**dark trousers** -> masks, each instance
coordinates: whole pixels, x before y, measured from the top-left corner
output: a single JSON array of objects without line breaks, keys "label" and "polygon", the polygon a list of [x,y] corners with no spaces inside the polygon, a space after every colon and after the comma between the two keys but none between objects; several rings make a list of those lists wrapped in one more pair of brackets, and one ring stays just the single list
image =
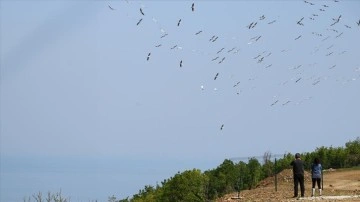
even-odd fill
[{"label": "dark trousers", "polygon": [[298,185],[300,184],[301,197],[304,197],[305,188],[304,185],[304,175],[298,174],[294,174],[294,196],[297,197],[298,195]]},{"label": "dark trousers", "polygon": [[321,189],[321,178],[312,178],[312,188],[315,188],[315,183],[317,183],[318,188]]}]

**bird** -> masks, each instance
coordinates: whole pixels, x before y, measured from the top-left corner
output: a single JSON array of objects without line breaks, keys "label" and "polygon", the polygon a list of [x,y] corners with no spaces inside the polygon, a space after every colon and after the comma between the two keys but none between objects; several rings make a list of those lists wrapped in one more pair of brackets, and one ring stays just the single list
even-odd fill
[{"label": "bird", "polygon": [[116,10],[114,8],[109,5],[108,4],[109,9],[114,10]]},{"label": "bird", "polygon": [[141,18],[137,23],[136,25],[139,25],[143,19]]},{"label": "bird", "polygon": [[141,7],[140,9],[140,13],[143,15],[145,15]]},{"label": "bird", "polygon": [[172,50],[176,48],[177,46],[178,45],[174,45],[171,49]]},{"label": "bird", "polygon": [[222,48],[216,53],[218,54],[224,50],[226,48]]},{"label": "bird", "polygon": [[284,105],[282,106],[286,105],[292,101],[289,100],[281,105]]},{"label": "bird", "polygon": [[239,85],[240,83],[240,81],[239,81],[234,85],[232,86],[235,87]]},{"label": "bird", "polygon": [[219,74],[220,73],[217,73],[214,78],[214,80],[216,80]]},{"label": "bird", "polygon": [[147,62],[150,58],[151,53],[152,52],[148,53],[147,60]]},{"label": "bird", "polygon": [[161,44],[157,45],[154,47],[159,47],[163,45]]},{"label": "bird", "polygon": [[223,130],[224,124],[222,124],[220,128],[220,130]]},{"label": "bird", "polygon": [[272,24],[276,22],[276,20],[274,20],[270,22],[267,24]]},{"label": "bird", "polygon": [[319,80],[316,81],[312,83],[312,85],[316,85],[317,84],[321,81]]},{"label": "bird", "polygon": [[255,22],[252,26],[251,28],[254,28],[257,24],[257,22]]},{"label": "bird", "polygon": [[342,31],[339,35],[335,36],[335,38],[336,38],[340,37],[343,33]]},{"label": "bird", "polygon": [[259,55],[253,58],[254,59],[256,59],[260,57],[261,55],[259,53]]},{"label": "bird", "polygon": [[264,20],[265,18],[265,16],[263,15],[258,19],[260,20]]},{"label": "bird", "polygon": [[218,63],[220,64],[221,63],[225,60],[225,57],[223,57],[222,60],[221,59]]},{"label": "bird", "polygon": [[251,29],[254,23],[255,22],[251,22],[247,27],[249,29]]},{"label": "bird", "polygon": [[301,77],[299,78],[294,82],[296,83],[300,81],[301,79]]},{"label": "bird", "polygon": [[233,51],[234,49],[235,51],[235,47],[233,47],[233,48],[227,51],[229,53]]},{"label": "bird", "polygon": [[298,22],[297,20],[297,24],[303,26],[305,25],[303,24],[302,21],[304,18],[303,16]]},{"label": "bird", "polygon": [[181,19],[180,18],[177,24],[177,26],[180,26]]},{"label": "bird", "polygon": [[333,54],[333,52],[329,52],[331,53],[326,54],[326,56],[329,56]]},{"label": "bird", "polygon": [[181,59],[180,63],[180,67],[182,67],[182,65],[183,61]]},{"label": "bird", "polygon": [[297,40],[300,38],[301,38],[302,35],[300,35],[296,38],[294,39]]},{"label": "bird", "polygon": [[278,103],[279,100],[277,100],[271,104],[271,106],[276,105],[274,104]]},{"label": "bird", "polygon": [[360,18],[358,22],[356,22],[359,27],[360,25]]},{"label": "bird", "polygon": [[218,56],[214,58],[211,60],[214,61],[218,59],[219,57]]},{"label": "bird", "polygon": [[167,36],[169,34],[166,33],[164,34],[159,38],[163,38]]},{"label": "bird", "polygon": [[195,8],[194,7],[194,3],[192,3],[191,10],[192,8],[192,12],[194,12]]},{"label": "bird", "polygon": [[200,31],[199,31],[196,33],[194,34],[196,35],[200,34],[202,31],[201,29]]},{"label": "bird", "polygon": [[218,39],[218,36],[217,36],[211,41],[214,42]]}]

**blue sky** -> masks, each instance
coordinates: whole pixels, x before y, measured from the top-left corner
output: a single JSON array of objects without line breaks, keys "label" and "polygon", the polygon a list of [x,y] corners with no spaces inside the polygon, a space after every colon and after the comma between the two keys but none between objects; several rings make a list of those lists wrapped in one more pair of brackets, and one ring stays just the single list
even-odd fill
[{"label": "blue sky", "polygon": [[[319,146],[341,146],[359,136],[360,68],[359,11],[360,5],[359,1],[311,1],[314,5],[300,1],[195,1],[195,11],[191,12],[191,1],[12,1],[2,0],[1,4],[0,21],[1,84],[0,89],[1,157],[97,157],[112,157],[122,159],[156,159],[160,166],[165,166],[169,159],[179,159],[185,161],[206,161],[218,165],[223,159],[241,156],[258,156],[267,151],[277,154],[312,151]],[[199,163],[192,167],[203,167]]]}]

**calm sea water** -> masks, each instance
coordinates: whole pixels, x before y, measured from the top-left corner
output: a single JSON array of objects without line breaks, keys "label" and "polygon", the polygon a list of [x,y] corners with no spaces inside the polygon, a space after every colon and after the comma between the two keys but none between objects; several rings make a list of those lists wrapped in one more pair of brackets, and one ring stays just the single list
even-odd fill
[{"label": "calm sea water", "polygon": [[0,202],[11,202],[24,201],[24,197],[29,197],[40,192],[45,196],[49,191],[53,193],[61,191],[62,196],[69,198],[74,202],[103,201],[107,201],[109,196],[115,195],[119,200],[135,194],[146,185],[155,185],[181,171],[196,168],[204,171],[208,169],[214,168],[222,162],[202,162],[198,160],[183,160],[169,159],[165,160],[143,159],[109,158],[60,158],[40,157],[42,158],[6,157],[1,156],[0,167]]}]

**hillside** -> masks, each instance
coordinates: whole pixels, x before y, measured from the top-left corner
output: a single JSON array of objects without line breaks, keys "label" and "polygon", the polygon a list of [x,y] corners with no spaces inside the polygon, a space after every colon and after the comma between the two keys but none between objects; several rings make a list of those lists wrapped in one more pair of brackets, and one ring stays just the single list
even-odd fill
[{"label": "hillside", "polygon": [[[347,169],[337,170],[331,169],[324,172],[323,192],[322,196],[311,197],[311,177],[309,172],[305,172],[305,196],[301,201],[340,201],[344,202],[349,201],[360,201],[360,169]],[[296,199],[292,198],[293,194],[293,186],[292,171],[288,169],[278,174],[277,178],[278,180],[278,184],[277,193],[275,190],[275,182],[274,177],[270,177],[261,181],[255,189],[251,190],[245,190],[240,192],[240,199],[237,199],[238,193],[229,194],[216,201],[218,202],[253,201],[296,201]]]}]

